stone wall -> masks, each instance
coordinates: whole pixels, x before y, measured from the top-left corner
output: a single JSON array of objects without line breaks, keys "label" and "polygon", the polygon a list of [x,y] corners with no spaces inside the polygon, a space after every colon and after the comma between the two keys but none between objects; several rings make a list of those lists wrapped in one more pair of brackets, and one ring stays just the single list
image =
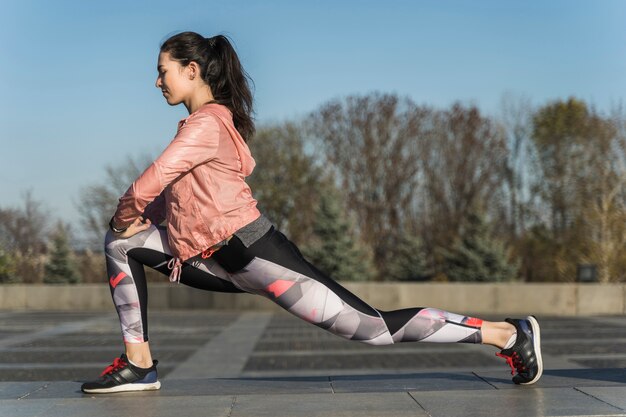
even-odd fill
[{"label": "stone wall", "polygon": [[[351,283],[342,283],[350,290],[375,307],[385,310],[422,306],[435,307],[459,313],[494,314],[534,314],[560,316],[626,314],[626,284],[589,284],[567,283],[563,284],[549,283],[526,284],[416,283]],[[108,286],[99,284],[65,285],[8,285],[0,285],[0,310],[100,310],[109,311],[113,309]],[[227,294],[207,292],[176,284],[149,284],[149,307],[159,309],[204,309],[271,310],[277,308],[272,302],[262,297],[245,294]]]}]

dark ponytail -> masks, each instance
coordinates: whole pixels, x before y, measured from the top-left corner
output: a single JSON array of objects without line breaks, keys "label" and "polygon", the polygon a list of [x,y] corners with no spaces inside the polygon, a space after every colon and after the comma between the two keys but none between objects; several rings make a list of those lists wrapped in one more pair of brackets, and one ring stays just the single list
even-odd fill
[{"label": "dark ponytail", "polygon": [[203,80],[210,86],[215,101],[226,106],[232,112],[234,125],[247,142],[254,134],[255,130],[253,118],[253,100],[250,85],[251,79],[243,68],[231,43],[227,37],[219,35],[208,39],[194,32],[184,32],[171,37],[162,44],[160,51],[170,54],[171,59],[178,61],[182,66],[186,66],[193,61],[199,65]]}]

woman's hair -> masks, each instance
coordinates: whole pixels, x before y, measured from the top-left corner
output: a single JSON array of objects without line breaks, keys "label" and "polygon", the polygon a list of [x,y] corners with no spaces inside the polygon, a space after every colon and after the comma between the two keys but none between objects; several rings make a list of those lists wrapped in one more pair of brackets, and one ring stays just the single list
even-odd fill
[{"label": "woman's hair", "polygon": [[249,82],[253,82],[241,65],[236,53],[228,38],[222,35],[206,38],[194,32],[184,32],[168,38],[162,45],[160,51],[170,54],[171,59],[179,62],[182,66],[186,66],[193,61],[199,65],[203,80],[208,84],[217,103],[225,105],[232,113],[235,127],[247,142],[254,134],[255,130],[253,118],[253,100]]}]

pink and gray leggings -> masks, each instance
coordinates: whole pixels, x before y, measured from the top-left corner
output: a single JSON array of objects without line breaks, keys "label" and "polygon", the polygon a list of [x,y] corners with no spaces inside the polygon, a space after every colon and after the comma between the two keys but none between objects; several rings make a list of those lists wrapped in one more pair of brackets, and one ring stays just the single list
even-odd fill
[{"label": "pink and gray leggings", "polygon": [[[183,263],[180,279],[181,283],[204,290],[224,292],[244,292],[261,295],[270,299],[289,312],[302,319],[341,337],[374,345],[382,345],[412,341],[481,343],[481,320],[432,308],[412,308],[390,311],[381,311],[372,307],[317,269],[304,259],[297,247],[272,226],[267,233],[247,248],[236,235],[226,245],[205,260],[200,254]],[[167,264],[172,257],[165,228],[158,226],[152,227],[128,239],[116,239],[109,231],[105,243],[106,261],[111,293],[120,319],[123,337],[126,343],[140,343],[148,340],[147,306],[147,286],[143,266],[147,265],[167,275],[169,271]]]}]

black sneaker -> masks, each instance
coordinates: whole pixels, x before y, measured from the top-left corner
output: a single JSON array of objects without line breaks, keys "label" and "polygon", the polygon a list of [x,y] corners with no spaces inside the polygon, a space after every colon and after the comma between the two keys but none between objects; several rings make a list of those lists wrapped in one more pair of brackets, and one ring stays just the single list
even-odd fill
[{"label": "black sneaker", "polygon": [[525,319],[506,319],[505,321],[515,326],[517,333],[517,337],[514,345],[510,348],[501,350],[501,352],[495,355],[505,358],[508,364],[511,366],[513,378],[512,379],[515,384],[531,385],[538,381],[542,374],[543,370],[540,342],[540,330],[539,325],[534,316],[529,316]]},{"label": "black sneaker", "polygon": [[125,354],[122,354],[119,358],[115,358],[114,362],[103,371],[98,380],[84,383],[81,387],[81,390],[86,393],[108,393],[134,391],[154,390],[158,390],[161,385],[157,378],[157,371],[156,367],[158,361],[153,361],[152,367],[146,369],[137,367],[129,363]]}]

